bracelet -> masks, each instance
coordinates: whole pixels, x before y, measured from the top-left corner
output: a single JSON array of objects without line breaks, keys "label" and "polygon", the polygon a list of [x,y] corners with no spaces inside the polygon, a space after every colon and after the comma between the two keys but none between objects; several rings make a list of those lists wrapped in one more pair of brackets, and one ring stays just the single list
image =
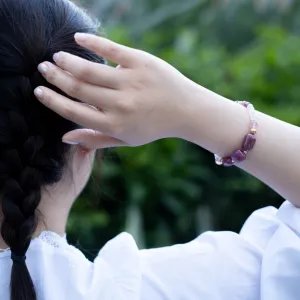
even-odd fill
[{"label": "bracelet", "polygon": [[248,110],[250,118],[250,132],[245,136],[241,149],[239,149],[233,152],[231,156],[221,157],[216,154],[215,155],[215,161],[217,165],[222,165],[226,167],[229,167],[241,162],[245,160],[249,151],[252,150],[256,142],[256,134],[258,126],[258,122],[256,120],[255,111],[254,107],[251,103],[244,101],[235,101],[238,103],[244,106]]}]

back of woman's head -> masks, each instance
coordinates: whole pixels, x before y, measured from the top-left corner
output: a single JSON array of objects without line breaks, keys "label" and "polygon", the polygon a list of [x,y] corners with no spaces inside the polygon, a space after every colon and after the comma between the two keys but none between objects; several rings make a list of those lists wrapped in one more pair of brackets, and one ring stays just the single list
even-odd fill
[{"label": "back of woman's head", "polygon": [[37,298],[33,283],[26,265],[26,253],[38,223],[37,209],[41,199],[41,191],[43,186],[56,183],[61,180],[70,146],[62,143],[61,138],[65,133],[78,127],[78,126],[60,117],[40,104],[34,96],[33,91],[38,85],[50,86],[37,71],[38,64],[46,60],[53,62],[52,58],[54,53],[62,50],[72,53],[89,60],[103,63],[103,59],[77,45],[74,40],[74,33],[79,32],[96,33],[98,25],[91,20],[84,12],[67,0],[0,0],[0,181],[1,201],[3,218],[1,226],[1,234],[5,242],[11,249],[13,262],[11,277],[11,300],[33,300]]}]

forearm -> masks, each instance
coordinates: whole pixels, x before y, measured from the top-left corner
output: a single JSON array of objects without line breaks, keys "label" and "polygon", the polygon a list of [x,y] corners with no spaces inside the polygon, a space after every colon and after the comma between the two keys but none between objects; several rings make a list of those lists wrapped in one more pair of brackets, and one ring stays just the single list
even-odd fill
[{"label": "forearm", "polygon": [[[240,164],[238,166],[261,180],[276,191],[284,198],[290,201],[295,205],[300,206],[300,158],[298,154],[300,147],[300,129],[297,127],[266,115],[257,111],[257,118],[259,125],[256,137],[258,138],[254,149],[249,152],[247,160]],[[193,86],[191,90],[191,96],[187,101],[187,105],[183,111],[185,115],[185,119],[189,121],[184,126],[180,137],[197,144],[206,149],[221,156],[226,156],[231,154],[235,150],[240,149],[244,137],[248,131],[250,122],[247,110],[242,106],[232,101],[222,97],[208,90],[198,86]]]}]

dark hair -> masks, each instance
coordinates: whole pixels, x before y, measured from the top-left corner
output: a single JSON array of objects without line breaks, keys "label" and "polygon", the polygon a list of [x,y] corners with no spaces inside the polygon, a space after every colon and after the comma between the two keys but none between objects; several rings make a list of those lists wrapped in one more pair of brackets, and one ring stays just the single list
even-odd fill
[{"label": "dark hair", "polygon": [[11,300],[36,300],[36,294],[34,285],[25,262],[17,259],[25,256],[38,223],[38,216],[37,209],[41,199],[41,190],[44,185],[50,185],[61,181],[65,168],[67,155],[70,151],[71,147],[61,142],[62,136],[67,132],[75,129],[79,126],[62,118],[39,103],[34,96],[33,91],[38,85],[50,86],[37,71],[38,64],[46,60],[53,62],[52,57],[54,53],[63,50],[94,62],[105,63],[102,58],[76,44],[73,35],[77,32],[97,33],[98,25],[83,11],[67,0],[0,0],[0,185],[3,220],[1,228],[1,234],[4,240],[11,250],[13,261],[11,276]]}]

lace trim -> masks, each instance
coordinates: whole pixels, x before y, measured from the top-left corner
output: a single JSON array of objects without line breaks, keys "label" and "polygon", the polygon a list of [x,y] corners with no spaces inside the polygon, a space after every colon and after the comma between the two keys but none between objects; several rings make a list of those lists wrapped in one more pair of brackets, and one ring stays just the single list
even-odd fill
[{"label": "lace trim", "polygon": [[[33,242],[39,240],[40,240],[56,248],[60,248],[66,245],[68,245],[66,238],[66,233],[63,238],[59,235],[53,232],[49,231],[42,231],[39,236],[35,237],[32,241]],[[0,253],[4,253],[10,251],[10,248],[6,248],[8,249],[0,249]]]},{"label": "lace trim", "polygon": [[66,238],[66,233],[63,238],[59,235],[53,232],[49,231],[42,231],[39,236],[33,239],[33,241],[36,240],[41,240],[46,243],[56,248],[60,248],[63,246],[68,245]]},{"label": "lace trim", "polygon": [[11,248],[2,249],[0,247],[0,253],[5,253],[11,250],[9,249]]}]

